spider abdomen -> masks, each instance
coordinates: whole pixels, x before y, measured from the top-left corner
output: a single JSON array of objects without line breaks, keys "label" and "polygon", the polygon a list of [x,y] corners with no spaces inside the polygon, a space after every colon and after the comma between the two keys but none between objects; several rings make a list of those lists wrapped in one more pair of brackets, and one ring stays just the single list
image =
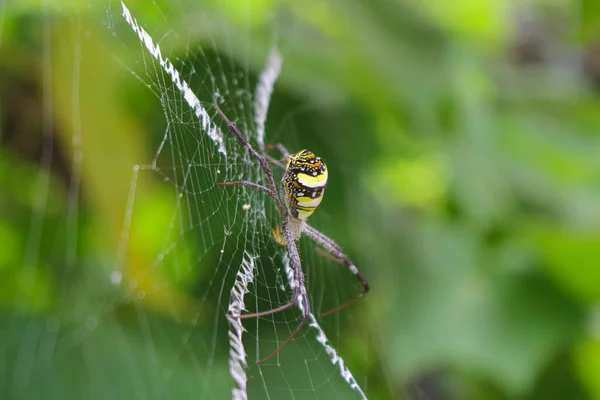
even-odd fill
[{"label": "spider abdomen", "polygon": [[283,188],[285,193],[285,199],[286,205],[292,217],[301,220],[306,220],[316,209],[322,200],[323,194],[327,184],[328,174],[327,167],[321,159],[308,150],[304,150],[290,156],[287,165],[282,181]]}]

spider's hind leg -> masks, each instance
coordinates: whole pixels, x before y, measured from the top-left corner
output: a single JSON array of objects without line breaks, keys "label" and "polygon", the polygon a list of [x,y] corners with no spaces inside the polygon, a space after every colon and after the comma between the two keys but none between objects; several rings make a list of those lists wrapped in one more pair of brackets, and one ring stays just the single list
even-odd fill
[{"label": "spider's hind leg", "polygon": [[[236,315],[228,315],[229,318],[238,319],[256,318],[275,314],[293,307],[298,303],[300,296],[302,296],[303,319],[292,334],[275,350],[271,354],[257,362],[257,364],[261,364],[271,359],[291,342],[306,324],[310,317],[310,304],[306,295],[306,292],[300,286],[296,286],[293,291],[292,297],[289,303],[270,310],[250,314]],[[303,283],[303,274],[300,278],[301,285]]]},{"label": "spider's hind leg", "polygon": [[344,264],[344,260],[329,253],[321,248],[315,245],[314,249],[316,253],[325,258],[338,264]]},{"label": "spider's hind leg", "polygon": [[360,282],[363,287],[363,292],[349,301],[331,310],[319,314],[320,317],[328,316],[345,308],[356,302],[362,298],[369,292],[370,287],[364,276],[360,273],[358,269],[335,242],[314,228],[308,225],[305,226],[304,233],[325,249],[331,255],[333,259],[342,261]]}]

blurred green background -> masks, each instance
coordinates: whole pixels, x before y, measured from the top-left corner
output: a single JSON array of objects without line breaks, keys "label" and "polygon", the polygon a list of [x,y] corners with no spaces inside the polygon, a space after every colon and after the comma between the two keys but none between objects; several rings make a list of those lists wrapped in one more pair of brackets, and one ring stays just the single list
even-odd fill
[{"label": "blurred green background", "polygon": [[[595,1],[371,1],[181,0],[173,2],[127,2],[129,9],[180,71],[214,118],[211,103],[218,92],[224,111],[246,131],[253,131],[252,97],[258,76],[274,43],[284,59],[267,120],[267,142],[283,142],[291,151],[307,147],[327,161],[331,176],[325,199],[310,222],[340,243],[372,284],[367,298],[321,324],[370,399],[600,399],[600,5]],[[245,249],[259,255],[260,277],[246,304],[261,310],[285,303],[289,292],[278,290],[282,249],[272,240],[270,229],[279,223],[271,202],[262,195],[237,188],[225,191],[215,184],[226,179],[262,179],[256,167],[226,133],[227,158],[220,155],[172,84],[121,17],[120,1],[4,1],[0,6],[0,398],[115,399],[150,398],[230,398],[232,382],[229,376],[226,315],[230,289]],[[281,359],[259,369],[254,363],[275,349],[274,327],[281,342],[300,319],[297,311],[268,321],[245,321],[250,398],[357,398],[315,344],[314,332],[305,332],[281,353]],[[314,310],[325,310],[360,292],[360,286],[344,269],[317,256],[304,238],[301,245]],[[135,172],[134,165],[154,165]],[[250,213],[240,210],[249,201]]]}]

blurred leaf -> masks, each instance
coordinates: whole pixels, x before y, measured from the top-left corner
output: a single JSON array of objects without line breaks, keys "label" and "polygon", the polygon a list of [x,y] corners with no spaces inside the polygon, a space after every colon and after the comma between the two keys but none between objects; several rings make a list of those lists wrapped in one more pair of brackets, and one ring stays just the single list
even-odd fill
[{"label": "blurred leaf", "polygon": [[[175,327],[157,321],[146,315],[146,322],[137,327],[123,325],[111,317],[88,317],[78,330],[62,326],[57,318],[30,320],[4,315],[0,321],[11,323],[1,326],[1,347],[9,364],[14,366],[9,380],[4,380],[0,390],[10,390],[14,399],[51,398],[63,399],[152,398],[184,398],[195,397],[201,394],[206,399],[221,399],[230,396],[230,379],[225,359],[211,366],[196,362],[180,350],[180,338],[190,337],[185,326]],[[198,351],[198,346],[191,341],[188,345]],[[28,341],[33,338],[39,338],[39,346],[35,346],[36,340]]]},{"label": "blurred leaf", "polygon": [[389,202],[397,204],[407,204],[424,209],[435,208],[443,201],[447,186],[447,182],[440,157],[433,154],[428,154],[411,159],[398,157],[381,159],[376,166],[373,166],[364,179],[366,187],[369,187],[375,196],[382,194],[381,202]]},{"label": "blurred leaf", "polygon": [[576,367],[580,378],[586,388],[592,399],[600,399],[600,340],[597,338],[587,338],[589,339],[582,340],[576,345],[574,355]]},{"label": "blurred leaf", "polygon": [[554,226],[542,225],[533,227],[530,232],[532,239],[546,266],[549,274],[557,283],[575,298],[586,303],[592,304],[600,300],[600,287],[597,283],[600,279],[600,268],[598,268],[598,260],[600,260],[600,233],[572,230]]},{"label": "blurred leaf", "polygon": [[482,1],[474,0],[461,0],[452,2],[423,2],[418,4],[431,14],[433,18],[453,34],[464,36],[470,39],[485,42],[493,42],[504,38],[507,32],[508,18],[508,6],[506,2],[499,0],[486,0]]},{"label": "blurred leaf", "polygon": [[396,297],[395,304],[406,304],[400,311],[383,318],[389,321],[390,339],[394,356],[390,359],[393,366],[405,378],[440,365],[458,366],[477,376],[494,381],[514,396],[521,396],[531,390],[537,375],[554,353],[572,334],[579,319],[577,309],[547,283],[536,278],[502,272],[493,256],[478,249],[477,238],[465,227],[431,224],[414,238],[421,251],[423,269],[410,272],[412,286],[404,286]]}]

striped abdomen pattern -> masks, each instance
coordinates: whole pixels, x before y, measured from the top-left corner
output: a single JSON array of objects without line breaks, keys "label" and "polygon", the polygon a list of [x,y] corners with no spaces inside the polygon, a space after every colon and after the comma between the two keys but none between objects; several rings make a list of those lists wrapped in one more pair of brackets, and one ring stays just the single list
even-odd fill
[{"label": "striped abdomen pattern", "polygon": [[293,217],[301,220],[305,220],[313,213],[320,203],[327,184],[328,174],[327,168],[321,158],[316,156],[310,150],[303,150],[300,152],[289,156],[287,166],[282,181],[283,188],[285,193],[285,199],[288,210]]}]

